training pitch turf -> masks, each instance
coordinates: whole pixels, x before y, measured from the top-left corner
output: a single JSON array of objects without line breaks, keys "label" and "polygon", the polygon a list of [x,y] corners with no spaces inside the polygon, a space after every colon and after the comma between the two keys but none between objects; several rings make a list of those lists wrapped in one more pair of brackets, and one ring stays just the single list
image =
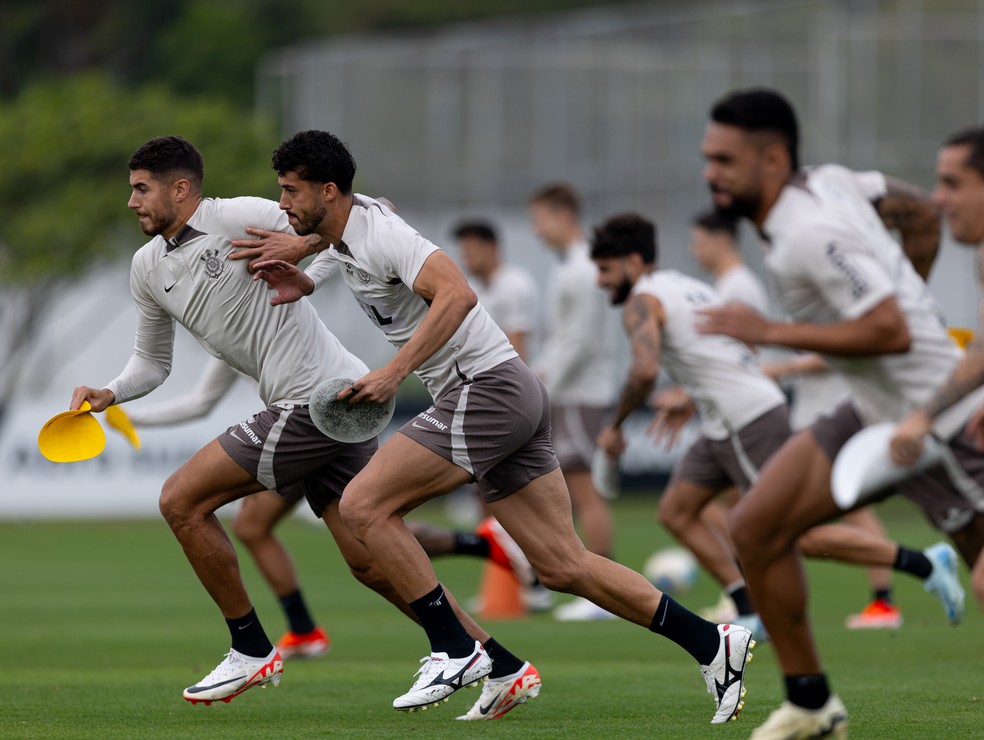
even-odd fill
[{"label": "training pitch turf", "polygon": [[[621,623],[557,623],[548,616],[488,623],[499,641],[536,664],[545,682],[539,699],[498,721],[466,724],[453,721],[479,696],[477,691],[460,692],[439,709],[407,716],[390,709],[392,699],[408,688],[427,646],[422,633],[396,610],[356,583],[346,570],[325,528],[294,519],[280,529],[293,552],[312,610],[332,636],[331,654],[308,662],[288,662],[280,688],[250,691],[227,704],[190,706],[180,692],[212,669],[228,647],[228,632],[162,520],[133,522],[0,523],[0,627],[4,639],[0,691],[0,737],[172,738],[341,737],[745,738],[781,701],[781,684],[771,647],[759,645],[747,676],[747,705],[739,722],[711,727],[713,705],[693,660],[676,646],[637,627]],[[852,738],[980,738],[984,724],[984,685],[980,664],[984,649],[981,610],[970,597],[965,622],[955,629],[946,625],[941,608],[910,576],[896,576],[896,594],[906,621],[899,632],[844,630],[843,617],[863,606],[869,594],[862,571],[826,563],[810,565],[813,622],[833,686],[848,706]],[[648,553],[671,543],[652,517],[654,497],[633,496],[617,502],[617,557],[639,569]],[[893,537],[922,548],[938,539],[907,502],[892,502],[879,509]],[[279,610],[248,557],[242,556],[243,574],[268,633],[275,640],[285,627]],[[438,560],[438,574],[463,600],[475,593],[481,566],[475,559]],[[714,603],[718,592],[703,573],[694,590],[679,599],[694,609]],[[439,522],[440,507],[422,515]]]}]

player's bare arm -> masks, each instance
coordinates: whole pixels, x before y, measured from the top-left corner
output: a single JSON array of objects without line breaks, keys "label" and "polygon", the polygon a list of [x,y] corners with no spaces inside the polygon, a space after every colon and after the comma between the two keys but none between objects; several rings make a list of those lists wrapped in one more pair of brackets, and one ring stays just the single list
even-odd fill
[{"label": "player's bare arm", "polygon": [[402,381],[450,340],[468,314],[477,304],[477,297],[458,267],[444,252],[436,251],[427,258],[412,287],[414,292],[428,302],[429,308],[423,320],[413,335],[386,366],[370,373],[354,383],[354,391],[340,393],[338,398],[347,398],[353,403],[366,401],[382,403],[395,395]]},{"label": "player's bare arm", "polygon": [[911,340],[906,320],[894,297],[888,297],[857,319],[826,324],[777,322],[771,320],[742,304],[734,303],[698,310],[701,319],[696,328],[700,334],[721,334],[741,340],[748,344],[769,344],[838,356],[859,356],[908,352]]},{"label": "player's bare arm", "polygon": [[[947,382],[942,386],[937,391],[923,407],[913,412],[898,425],[890,442],[890,449],[893,461],[901,465],[911,465],[915,463],[922,452],[925,436],[931,432],[933,420],[941,413],[984,384],[984,344],[979,340],[973,342]],[[974,425],[973,434],[976,438],[979,434],[980,415],[976,413],[967,426]]]},{"label": "player's bare arm", "polygon": [[899,233],[903,250],[920,276],[927,280],[938,251],[941,235],[940,212],[927,193],[915,185],[894,178],[886,177],[887,189],[885,195],[875,202],[875,207],[887,229]]},{"label": "player's bare arm", "polygon": [[316,232],[303,237],[288,233],[247,227],[246,232],[254,238],[234,240],[230,243],[234,250],[230,253],[229,259],[236,260],[249,259],[249,270],[255,272],[261,262],[272,260],[281,260],[295,265],[303,259],[322,251],[330,245]]},{"label": "player's bare arm", "polygon": [[652,392],[659,373],[660,332],[661,306],[655,297],[647,295],[637,295],[629,298],[623,311],[623,324],[629,340],[632,353],[632,362],[611,421],[598,436],[598,445],[613,457],[621,454],[625,446],[621,426],[634,410],[644,405]]}]

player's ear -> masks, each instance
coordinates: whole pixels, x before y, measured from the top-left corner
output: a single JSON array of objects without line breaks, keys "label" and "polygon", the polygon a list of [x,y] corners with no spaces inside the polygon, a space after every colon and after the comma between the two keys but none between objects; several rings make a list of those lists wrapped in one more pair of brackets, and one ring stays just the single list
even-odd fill
[{"label": "player's ear", "polygon": [[331,182],[322,184],[321,189],[321,196],[326,203],[333,201],[334,199],[338,197],[339,191],[335,183]]},{"label": "player's ear", "polygon": [[185,178],[179,178],[173,182],[172,189],[176,202],[180,202],[187,198],[191,192],[191,186],[189,180]]}]

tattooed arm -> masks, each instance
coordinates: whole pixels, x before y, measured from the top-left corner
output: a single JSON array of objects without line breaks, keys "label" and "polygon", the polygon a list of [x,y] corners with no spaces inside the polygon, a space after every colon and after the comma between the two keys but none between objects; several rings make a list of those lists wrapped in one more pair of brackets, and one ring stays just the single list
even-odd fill
[{"label": "tattooed arm", "polygon": [[941,233],[940,215],[937,207],[932,202],[928,194],[915,185],[890,177],[886,177],[886,193],[873,203],[886,228],[899,234],[903,251],[912,263],[916,271],[924,280],[928,279],[939,248]]},{"label": "tattooed arm", "polygon": [[663,312],[661,304],[655,297],[647,295],[637,295],[630,298],[623,311],[623,324],[630,341],[632,353],[632,362],[612,419],[599,436],[597,445],[614,458],[624,450],[625,444],[620,427],[634,410],[645,404],[659,375],[659,353]]}]

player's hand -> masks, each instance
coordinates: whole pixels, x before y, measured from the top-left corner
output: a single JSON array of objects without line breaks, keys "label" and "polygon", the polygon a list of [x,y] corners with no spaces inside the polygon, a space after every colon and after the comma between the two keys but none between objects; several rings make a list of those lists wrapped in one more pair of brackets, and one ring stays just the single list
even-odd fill
[{"label": "player's hand", "polygon": [[931,421],[928,415],[922,410],[917,410],[902,420],[896,428],[890,441],[890,457],[898,465],[907,467],[916,464],[923,450],[925,436],[931,432]]},{"label": "player's hand", "polygon": [[655,443],[662,445],[664,449],[669,450],[676,446],[683,429],[696,412],[696,408],[688,394],[681,387],[672,387],[659,392],[654,397],[651,403],[652,408],[656,411],[655,417],[646,431]]},{"label": "player's hand", "polygon": [[611,458],[616,459],[622,455],[627,446],[623,433],[620,428],[615,427],[611,425],[606,425],[597,438],[597,445],[601,449]]},{"label": "player's hand", "polygon": [[88,401],[93,412],[100,412],[112,405],[115,400],[115,394],[111,391],[107,389],[97,389],[84,386],[74,388],[72,399],[70,406],[70,410],[76,410],[80,408],[83,402]]},{"label": "player's hand", "polygon": [[980,451],[984,451],[984,405],[975,411],[970,417],[965,427],[966,434],[970,436],[976,448]]},{"label": "player's hand", "polygon": [[261,262],[271,260],[281,260],[295,265],[303,259],[308,248],[305,238],[283,232],[269,231],[253,227],[247,227],[245,232],[257,238],[236,240],[230,241],[234,251],[229,254],[229,259],[235,260],[250,259],[248,266],[251,272],[255,272]]},{"label": "player's hand", "polygon": [[697,312],[699,319],[696,324],[696,330],[703,335],[719,334],[729,336],[742,341],[749,345],[768,344],[768,333],[772,322],[747,305],[737,302],[732,302],[724,305],[700,309]]},{"label": "player's hand", "polygon": [[341,391],[338,395],[339,400],[348,400],[351,404],[366,402],[385,403],[395,396],[404,378],[386,367],[372,371],[353,382],[352,386]]},{"label": "player's hand", "polygon": [[309,295],[313,292],[315,285],[313,281],[306,273],[290,263],[280,260],[257,262],[253,281],[261,280],[267,284],[268,288],[277,292],[270,302],[273,306],[295,302],[305,296]]}]

